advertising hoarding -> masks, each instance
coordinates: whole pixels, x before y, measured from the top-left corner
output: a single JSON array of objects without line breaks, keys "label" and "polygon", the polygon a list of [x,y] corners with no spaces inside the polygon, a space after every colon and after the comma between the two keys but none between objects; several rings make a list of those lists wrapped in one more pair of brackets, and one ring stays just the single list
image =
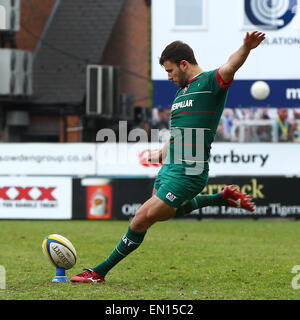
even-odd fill
[{"label": "advertising hoarding", "polygon": [[68,177],[0,177],[0,219],[72,219],[72,178]]},{"label": "advertising hoarding", "polygon": [[[210,168],[209,176],[251,176],[255,175],[264,176],[300,176],[300,149],[295,147],[294,143],[214,143],[211,150],[211,154],[209,162]],[[149,150],[158,148],[158,144],[153,146],[147,143],[125,144],[121,146],[118,153],[118,145],[106,143],[97,145],[97,175],[110,176],[146,176],[155,177],[160,169],[161,164],[144,161]]]},{"label": "advertising hoarding", "polygon": [[[226,177],[210,178],[207,185],[201,194],[214,194],[220,192],[227,185],[235,185],[238,189],[252,197],[256,207],[254,214],[239,208],[220,206],[212,206],[206,207],[193,211],[188,216],[180,217],[186,219],[195,218],[199,219],[204,218],[255,218],[253,219],[262,218],[278,217],[287,218],[300,218],[300,199],[298,195],[298,191],[300,187],[300,179],[296,178],[272,177]],[[150,197],[154,179],[132,179],[130,180],[119,180],[114,182],[114,193],[116,197],[113,207],[113,218],[120,220],[131,220],[142,204]]]},{"label": "advertising hoarding", "polygon": [[[32,144],[5,144],[1,145],[0,166],[0,175],[4,176],[13,175],[31,175],[38,176],[42,175],[57,176],[90,176],[155,177],[163,164],[151,162],[147,160],[150,150],[160,149],[163,145],[159,143],[107,143],[69,144]],[[211,150],[210,165],[210,176],[252,175],[300,176],[300,150],[294,143],[227,143],[214,143]]]},{"label": "advertising hoarding", "polygon": [[23,175],[82,175],[95,174],[95,167],[96,163],[95,158],[95,152],[96,144],[92,143],[16,143],[4,143],[1,145],[0,166],[0,175],[14,175],[18,174]]},{"label": "advertising hoarding", "polygon": [[[158,61],[162,51],[171,41],[180,40],[189,44],[193,49],[199,65],[206,71],[216,69],[226,62],[230,55],[242,45],[244,37],[247,31],[259,30],[266,33],[266,38],[260,46],[250,53],[245,64],[236,72],[235,81],[230,89],[226,106],[231,108],[268,107],[300,107],[300,65],[297,61],[300,53],[300,19],[299,0],[280,0],[276,1],[254,0],[201,0],[184,2],[183,0],[152,0],[152,73],[154,106],[161,108],[170,107],[177,88],[172,82],[167,80],[167,74]],[[266,99],[260,100],[254,99],[250,92],[252,84],[258,80],[266,81],[270,88],[270,94]]]}]

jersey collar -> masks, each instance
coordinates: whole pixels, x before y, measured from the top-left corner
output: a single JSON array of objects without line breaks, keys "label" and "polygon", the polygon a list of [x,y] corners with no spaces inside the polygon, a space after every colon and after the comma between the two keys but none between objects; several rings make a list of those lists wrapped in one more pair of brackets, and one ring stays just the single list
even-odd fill
[{"label": "jersey collar", "polygon": [[195,80],[201,73],[198,74],[192,78],[192,79],[188,81],[188,84]]}]

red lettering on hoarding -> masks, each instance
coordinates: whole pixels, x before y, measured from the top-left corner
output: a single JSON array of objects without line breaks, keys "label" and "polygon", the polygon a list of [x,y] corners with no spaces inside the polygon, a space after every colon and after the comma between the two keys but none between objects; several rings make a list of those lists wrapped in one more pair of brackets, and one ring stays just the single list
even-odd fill
[{"label": "red lettering on hoarding", "polygon": [[153,162],[150,160],[148,158],[151,151],[150,149],[147,149],[143,151],[139,154],[139,160],[140,164],[146,167],[151,167],[149,166],[157,167],[162,166],[162,162]]},{"label": "red lettering on hoarding", "polygon": [[29,193],[32,189],[32,187],[25,187],[27,188],[19,187],[15,187],[16,190],[20,192],[19,193],[18,196],[13,200],[20,200],[24,199],[29,200],[33,200],[31,196],[30,197]]},{"label": "red lettering on hoarding", "polygon": [[[25,187],[15,186],[13,187],[4,187],[0,188],[0,199],[4,200],[13,201],[11,200],[18,201],[22,200],[35,201],[44,201],[42,200],[56,201],[55,197],[51,193],[57,188],[55,187],[51,187],[47,188],[43,187]],[[36,198],[35,199],[29,194],[32,189],[34,189],[35,188],[39,190],[41,194]],[[13,199],[8,196],[7,193],[10,189],[14,189],[18,192],[17,196]]]},{"label": "red lettering on hoarding", "polygon": [[54,201],[56,200],[52,195],[51,193],[55,190],[55,187],[43,188],[45,187],[38,187],[38,188],[41,192],[41,194],[39,198],[36,200],[41,201],[47,199],[50,201]]},{"label": "red lettering on hoarding", "polygon": [[1,198],[5,200],[10,200],[10,198],[8,197],[6,193],[10,188],[11,187],[2,187],[4,188],[0,188],[0,198]]}]

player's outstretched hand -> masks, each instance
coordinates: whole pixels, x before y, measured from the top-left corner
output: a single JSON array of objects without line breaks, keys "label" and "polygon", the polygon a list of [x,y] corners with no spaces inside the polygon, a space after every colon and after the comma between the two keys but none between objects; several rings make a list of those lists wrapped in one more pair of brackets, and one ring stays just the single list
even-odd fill
[{"label": "player's outstretched hand", "polygon": [[248,31],[244,39],[244,45],[250,50],[256,48],[265,38],[265,33],[258,31],[254,31],[250,33]]}]

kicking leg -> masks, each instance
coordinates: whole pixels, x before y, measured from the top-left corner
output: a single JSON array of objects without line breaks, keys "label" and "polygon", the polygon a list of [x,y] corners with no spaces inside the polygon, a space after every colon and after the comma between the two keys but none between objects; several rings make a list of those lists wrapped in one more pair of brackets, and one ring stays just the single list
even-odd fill
[{"label": "kicking leg", "polygon": [[113,267],[129,254],[138,248],[142,242],[147,231],[155,222],[169,220],[175,216],[175,209],[158,198],[155,194],[156,190],[154,190],[152,197],[141,206],[132,220],[126,234],[122,238],[109,256],[101,263],[96,266],[92,269],[86,269],[86,271],[69,279],[73,282],[103,282],[106,275]]},{"label": "kicking leg", "polygon": [[131,229],[138,232],[146,232],[149,227],[156,222],[161,221],[165,221],[170,219],[174,217],[176,213],[175,209],[160,199],[154,194],[149,200],[144,203],[142,207],[138,210],[135,216],[132,220],[130,226]]},{"label": "kicking leg", "polygon": [[188,214],[193,211],[207,206],[230,206],[240,208],[253,212],[255,209],[255,205],[252,200],[249,196],[241,192],[231,185],[227,186],[219,193],[211,195],[199,195],[189,201],[177,210],[177,216],[180,216]]}]

